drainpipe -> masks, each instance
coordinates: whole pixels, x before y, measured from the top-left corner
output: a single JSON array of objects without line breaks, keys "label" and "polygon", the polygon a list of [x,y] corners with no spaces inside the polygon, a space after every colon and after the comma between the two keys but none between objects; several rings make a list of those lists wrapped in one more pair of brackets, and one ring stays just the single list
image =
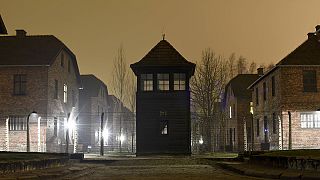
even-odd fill
[{"label": "drainpipe", "polygon": [[289,145],[288,149],[291,150],[292,148],[292,137],[291,122],[291,113],[292,112],[288,111],[289,119]]}]

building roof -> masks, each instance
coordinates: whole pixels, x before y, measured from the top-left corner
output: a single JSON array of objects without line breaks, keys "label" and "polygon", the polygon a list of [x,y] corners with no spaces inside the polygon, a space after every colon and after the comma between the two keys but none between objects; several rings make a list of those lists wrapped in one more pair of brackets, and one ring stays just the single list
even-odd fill
[{"label": "building roof", "polygon": [[308,39],[305,41],[299,46],[280,61],[277,63],[275,67],[270,70],[250,85],[248,88],[251,88],[256,84],[266,77],[272,72],[278,68],[278,67],[285,66],[309,66],[320,65],[320,30],[315,31],[317,32],[308,33]]},{"label": "building roof", "polygon": [[107,96],[108,94],[108,90],[106,85],[105,84],[105,83],[95,76],[91,74],[87,74],[89,75],[81,75],[82,87],[84,88],[81,91],[89,97],[97,97],[99,93],[100,87],[105,88],[106,94]]},{"label": "building roof", "polygon": [[195,64],[188,61],[167,41],[166,40],[162,40],[154,47],[139,61],[133,64],[131,64],[131,68],[134,69],[140,67],[188,67],[192,69],[192,72],[194,72]]},{"label": "building roof", "polygon": [[[53,35],[40,35],[34,36],[20,35],[17,36],[0,36],[0,66],[48,66],[52,65],[59,53],[63,50],[67,51],[71,57],[73,66],[74,66],[75,72],[80,84],[80,75],[76,59],[76,57],[68,47],[62,42]],[[18,30],[25,32],[23,30]]]},{"label": "building roof", "polygon": [[320,65],[320,44],[319,40],[320,38],[314,33],[309,33],[308,35],[308,39],[299,46],[293,51],[280,61],[277,65]]},{"label": "building roof", "polygon": [[229,88],[230,86],[235,97],[240,98],[251,98],[251,90],[247,89],[250,84],[251,84],[259,78],[258,74],[240,74],[238,75],[229,81],[225,88],[224,99],[226,99],[228,87]]},{"label": "building roof", "polygon": [[0,14],[0,34],[7,34],[7,30]]}]

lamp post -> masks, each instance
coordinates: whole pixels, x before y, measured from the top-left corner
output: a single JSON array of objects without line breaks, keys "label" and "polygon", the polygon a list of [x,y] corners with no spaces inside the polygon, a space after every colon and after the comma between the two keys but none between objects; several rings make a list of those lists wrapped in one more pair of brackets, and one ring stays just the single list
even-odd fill
[{"label": "lamp post", "polygon": [[103,120],[104,122],[104,113],[102,113],[101,116],[101,126],[100,141],[100,155],[103,156],[104,156],[104,136],[103,131],[104,133],[104,127],[103,129],[104,125],[102,124],[104,124]]},{"label": "lamp post", "polygon": [[30,138],[29,123],[29,119],[31,115],[36,114],[38,113],[34,111],[32,111],[27,117],[27,152],[30,152]]},{"label": "lamp post", "polygon": [[69,147],[69,125],[68,127],[69,123],[70,113],[68,113],[67,122],[66,137],[66,149],[65,153],[66,153],[70,152],[68,151]]}]

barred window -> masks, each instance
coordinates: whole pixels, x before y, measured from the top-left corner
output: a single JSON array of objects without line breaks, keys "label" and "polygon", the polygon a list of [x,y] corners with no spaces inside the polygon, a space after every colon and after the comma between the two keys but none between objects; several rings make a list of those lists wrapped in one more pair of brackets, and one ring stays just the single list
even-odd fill
[{"label": "barred window", "polygon": [[153,91],[153,74],[141,74],[141,90],[146,91]]},{"label": "barred window", "polygon": [[57,117],[54,117],[54,136],[57,136],[58,134],[58,121]]},{"label": "barred window", "polygon": [[301,113],[300,118],[301,116],[301,128],[320,128],[320,114],[314,113]]},{"label": "barred window", "polygon": [[27,81],[26,76],[25,74],[17,74],[15,75],[14,76],[14,86],[13,91],[14,89],[14,95],[26,95],[26,85]]},{"label": "barred window", "polygon": [[186,75],[183,73],[174,73],[174,90],[186,90]]},{"label": "barred window", "polygon": [[316,71],[314,70],[306,70],[304,71],[303,72],[303,91],[306,92],[316,92],[317,90],[317,86]]},{"label": "barred window", "polygon": [[22,116],[9,116],[9,131],[26,131],[27,129],[27,121],[26,117]]},{"label": "barred window", "polygon": [[169,90],[169,74],[157,74],[158,84],[158,90],[162,91]]}]

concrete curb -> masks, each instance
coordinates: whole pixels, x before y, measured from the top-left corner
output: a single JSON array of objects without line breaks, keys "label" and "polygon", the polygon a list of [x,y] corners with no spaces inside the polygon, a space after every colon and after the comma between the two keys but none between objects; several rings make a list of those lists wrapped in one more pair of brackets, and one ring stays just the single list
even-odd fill
[{"label": "concrete curb", "polygon": [[42,169],[46,168],[55,167],[61,166],[67,164],[69,160],[69,157],[61,157],[59,158],[53,158],[34,160],[17,161],[13,162],[4,162],[0,163],[0,174],[11,173],[25,171],[33,170],[38,169]]}]

